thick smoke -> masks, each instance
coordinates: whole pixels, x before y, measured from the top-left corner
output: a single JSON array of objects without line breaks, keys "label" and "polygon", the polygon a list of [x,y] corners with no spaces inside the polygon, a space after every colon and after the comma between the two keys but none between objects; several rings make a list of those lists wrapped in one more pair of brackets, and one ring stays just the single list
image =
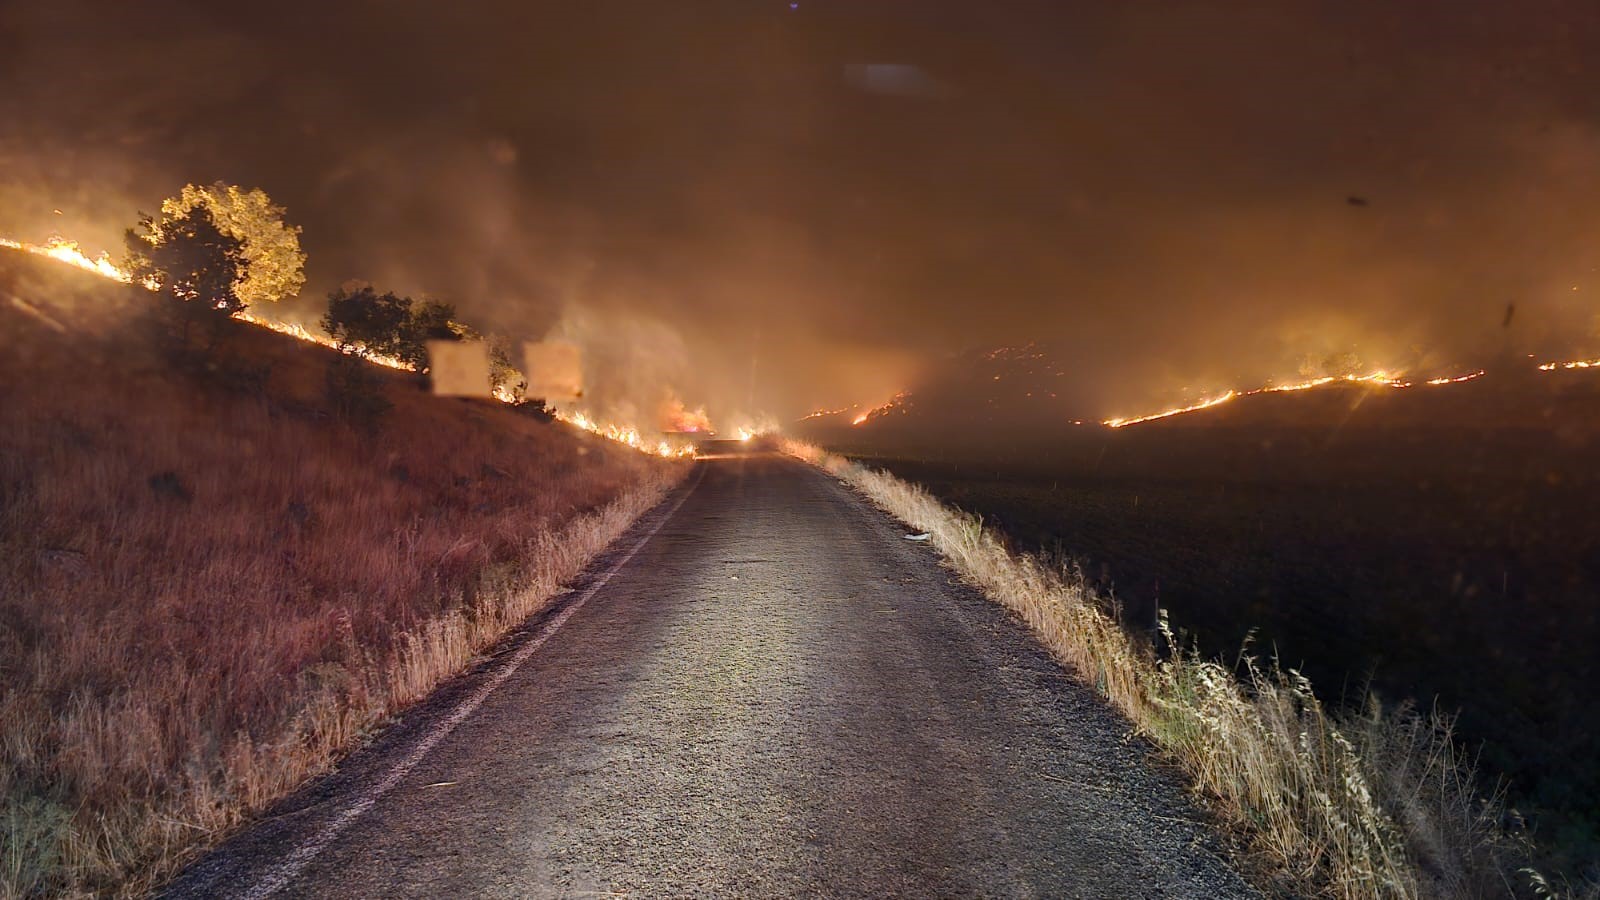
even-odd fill
[{"label": "thick smoke", "polygon": [[225,180],[266,189],[303,226],[310,284],[287,316],[312,321],[325,291],[351,278],[452,301],[480,328],[520,340],[568,338],[584,345],[587,399],[648,428],[664,404],[704,405],[720,427],[887,397],[964,350],[1037,339],[1054,347],[1073,376],[1062,409],[1089,417],[1126,411],[1178,392],[1294,375],[1306,361],[1344,354],[1373,367],[1450,368],[1521,354],[1600,353],[1593,295],[1600,290],[1600,22],[1585,5],[1283,3],[1076,9],[1053,3],[730,2],[656,3],[275,4],[244,11],[169,1],[140,4],[10,4],[0,31],[0,234],[37,240],[56,230],[96,249],[117,247],[122,226],[188,181]]}]

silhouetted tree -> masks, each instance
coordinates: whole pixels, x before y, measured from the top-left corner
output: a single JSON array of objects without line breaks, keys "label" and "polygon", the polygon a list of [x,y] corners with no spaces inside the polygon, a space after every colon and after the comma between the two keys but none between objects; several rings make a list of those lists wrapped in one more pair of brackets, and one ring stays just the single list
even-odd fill
[{"label": "silhouetted tree", "polygon": [[438,301],[425,300],[414,305],[398,331],[398,357],[420,371],[424,371],[428,364],[426,342],[432,340],[458,341],[466,337],[470,330],[453,320],[456,314],[455,305]]},{"label": "silhouetted tree", "polygon": [[123,267],[137,280],[157,284],[160,292],[175,299],[183,346],[187,346],[192,326],[197,322],[209,323],[213,345],[220,331],[220,323],[247,305],[235,292],[243,266],[241,241],[222,232],[205,209],[193,209],[173,217],[141,215],[138,226],[125,232],[127,252]]},{"label": "silhouetted tree", "polygon": [[412,304],[411,299],[388,292],[380,294],[371,285],[351,290],[340,288],[330,294],[327,311],[321,320],[322,327],[345,351],[369,355],[381,355],[404,359],[402,332],[408,328]]},{"label": "silhouetted tree", "polygon": [[328,309],[321,321],[324,330],[337,341],[342,349],[364,355],[380,355],[398,359],[423,374],[428,370],[427,342],[431,340],[461,340],[477,334],[454,319],[455,309],[452,304],[435,301],[416,301],[390,292],[379,293],[372,286],[363,286],[353,290],[342,288],[329,295]]}]

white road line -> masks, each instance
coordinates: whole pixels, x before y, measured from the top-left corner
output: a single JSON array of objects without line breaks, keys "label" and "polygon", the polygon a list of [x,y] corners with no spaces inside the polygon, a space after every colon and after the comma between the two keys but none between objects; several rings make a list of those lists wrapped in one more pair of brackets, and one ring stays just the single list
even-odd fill
[{"label": "white road line", "polygon": [[330,844],[418,765],[432,749],[478,708],[491,693],[504,682],[529,658],[652,539],[673,516],[698,485],[704,474],[704,466],[700,466],[695,479],[654,526],[619,560],[601,575],[580,596],[542,626],[537,636],[524,645],[488,679],[459,703],[449,716],[435,723],[407,756],[394,766],[384,777],[338,814],[309,840],[297,847],[246,891],[238,895],[246,900],[263,900],[280,890],[296,877]]}]

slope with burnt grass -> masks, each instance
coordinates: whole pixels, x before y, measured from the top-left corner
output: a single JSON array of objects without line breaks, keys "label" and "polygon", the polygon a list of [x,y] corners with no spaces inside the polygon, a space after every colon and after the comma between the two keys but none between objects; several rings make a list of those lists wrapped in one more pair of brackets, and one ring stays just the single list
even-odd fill
[{"label": "slope with burnt grass", "polygon": [[409,373],[372,369],[375,393],[392,406],[382,417],[352,420],[327,398],[327,371],[335,352],[240,323],[229,323],[216,350],[199,358],[178,357],[151,321],[159,298],[45,261],[4,254],[0,264],[0,476],[0,894],[139,892],[263,805],[328,766],[392,712],[417,699],[538,607],[681,476],[681,466],[486,402],[434,398]]}]

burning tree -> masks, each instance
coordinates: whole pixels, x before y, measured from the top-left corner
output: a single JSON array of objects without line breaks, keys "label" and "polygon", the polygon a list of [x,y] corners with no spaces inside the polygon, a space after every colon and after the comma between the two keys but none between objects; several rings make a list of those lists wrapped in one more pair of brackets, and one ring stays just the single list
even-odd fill
[{"label": "burning tree", "polygon": [[296,294],[304,281],[303,266],[305,255],[299,249],[298,228],[284,224],[282,208],[275,206],[261,189],[247,190],[220,183],[205,188],[186,185],[178,196],[163,200],[159,215],[142,214],[136,227],[126,232],[123,270],[132,281],[149,286],[181,302],[175,308],[181,345],[187,347],[192,327],[198,321],[208,321],[213,348],[222,334],[220,322],[254,304],[272,302]]},{"label": "burning tree", "polygon": [[203,209],[223,233],[239,241],[244,265],[235,290],[239,300],[246,306],[273,302],[297,295],[305,280],[303,272],[305,257],[299,243],[300,228],[284,223],[284,208],[275,205],[264,191],[218,182],[208,186],[185,185],[178,196],[162,201],[162,217],[177,218]]}]

